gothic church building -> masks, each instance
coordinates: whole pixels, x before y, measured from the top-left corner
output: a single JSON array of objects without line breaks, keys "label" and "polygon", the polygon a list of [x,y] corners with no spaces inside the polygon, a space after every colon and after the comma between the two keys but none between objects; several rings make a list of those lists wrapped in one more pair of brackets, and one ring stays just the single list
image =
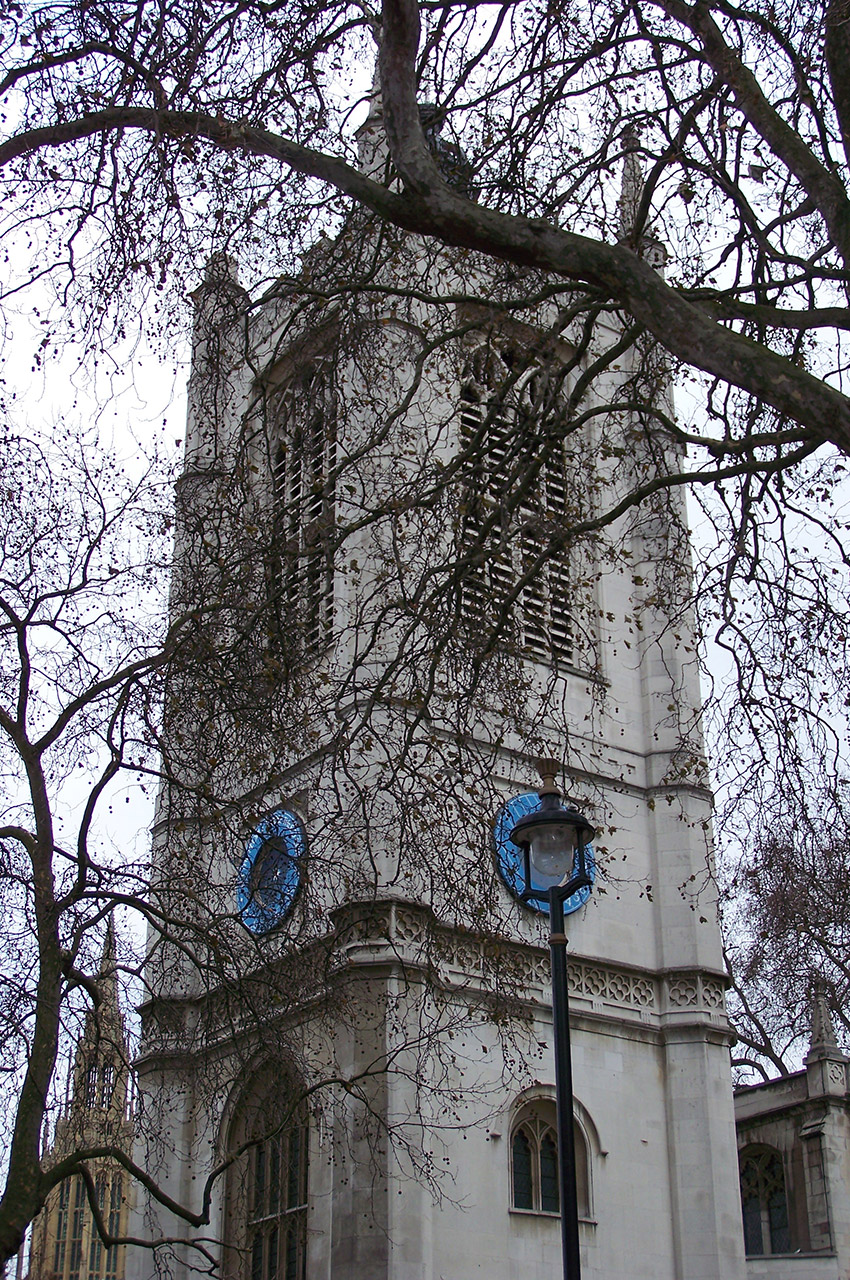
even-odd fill
[{"label": "gothic church building", "polygon": [[[203,966],[172,938],[151,948],[139,1065],[138,1157],[167,1194],[210,1221],[193,1229],[152,1197],[138,1205],[131,1233],[170,1241],[158,1256],[135,1249],[127,1274],[151,1280],[160,1264],[177,1280],[212,1262],[230,1280],[548,1280],[561,1269],[547,914],[520,901],[522,871],[508,832],[537,802],[538,758],[556,758],[562,787],[596,826],[595,887],[567,905],[581,1250],[585,1280],[742,1280],[745,1273],[721,950],[711,888],[710,799],[699,740],[699,690],[687,609],[688,563],[683,508],[675,497],[598,535],[589,518],[659,466],[677,465],[673,443],[652,451],[636,418],[600,409],[641,376],[633,349],[607,362],[624,335],[616,314],[570,317],[538,281],[353,222],[305,256],[299,281],[251,306],[225,259],[215,260],[199,293],[184,473],[180,481],[173,612],[197,619],[206,690],[189,662],[168,693],[166,773],[154,835],[154,894],[190,903],[208,948]],[[360,136],[364,166],[380,164],[380,118],[373,113]],[[344,273],[365,283],[354,295],[339,284]]]}]

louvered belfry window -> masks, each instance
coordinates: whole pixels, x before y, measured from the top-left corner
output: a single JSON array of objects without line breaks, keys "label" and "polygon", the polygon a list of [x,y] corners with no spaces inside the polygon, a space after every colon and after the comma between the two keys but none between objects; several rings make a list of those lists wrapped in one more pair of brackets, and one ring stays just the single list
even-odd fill
[{"label": "louvered belfry window", "polygon": [[[576,660],[573,622],[570,610],[570,574],[567,553],[543,559],[553,527],[568,520],[568,478],[563,441],[545,429],[545,400],[540,387],[541,371],[531,367],[520,376],[511,375],[515,360],[509,351],[485,347],[469,361],[461,387],[460,442],[465,457],[462,535],[462,551],[469,562],[462,585],[462,614],[472,634],[491,634],[496,628],[525,655],[558,666],[573,665]],[[528,483],[529,466],[540,466],[536,477]]]},{"label": "louvered belfry window", "polygon": [[316,656],[330,639],[333,629],[334,583],[332,537],[334,522],[334,474],[336,463],[336,410],[329,366],[319,361],[304,368],[280,395],[277,406],[273,458],[273,477],[277,555],[274,589],[275,608],[279,629],[306,657]]}]

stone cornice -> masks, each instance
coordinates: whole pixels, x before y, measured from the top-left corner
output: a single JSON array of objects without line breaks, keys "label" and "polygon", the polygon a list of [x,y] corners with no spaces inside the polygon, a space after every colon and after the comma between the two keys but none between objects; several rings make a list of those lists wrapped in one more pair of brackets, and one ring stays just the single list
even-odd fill
[{"label": "stone cornice", "polygon": [[[501,937],[489,937],[439,923],[426,907],[396,899],[360,906],[343,907],[334,912],[338,952],[352,966],[371,966],[392,960],[418,968],[426,954],[442,982],[449,987],[488,988],[498,968],[523,999],[533,1004],[550,1004],[549,949]],[[699,1015],[727,1029],[724,994],[729,981],[723,972],[694,968],[670,969],[660,972],[603,959],[572,954],[568,959],[572,1011],[634,1017],[647,1021],[674,1021]]]},{"label": "stone cornice", "polygon": [[[297,964],[302,984],[286,1008],[271,999],[266,1016],[290,1021],[303,1019],[319,1008],[333,1009],[334,992],[340,984],[381,979],[394,973],[479,1004],[503,1005],[504,1014],[546,1014],[551,1004],[549,948],[440,922],[426,905],[390,898],[343,905],[332,913],[333,932],[296,956],[284,957],[269,968],[270,992],[287,964]],[[728,979],[722,972],[696,968],[657,970],[572,953],[568,958],[571,1016],[577,1025],[606,1023],[611,1033],[666,1038],[677,1031],[687,1036],[693,1028],[710,1039],[731,1039],[723,998]],[[231,1022],[215,1031],[216,991],[200,996],[152,1000],[140,1008],[146,1026],[138,1063],[163,1055],[180,1056],[187,1052],[190,1024],[197,1033],[199,1009],[206,1007],[205,1051],[224,1051],[235,1035],[251,1037],[250,1024],[237,1029]],[[255,990],[264,976],[255,972],[247,979]],[[314,976],[312,983],[302,981],[306,972]]]}]

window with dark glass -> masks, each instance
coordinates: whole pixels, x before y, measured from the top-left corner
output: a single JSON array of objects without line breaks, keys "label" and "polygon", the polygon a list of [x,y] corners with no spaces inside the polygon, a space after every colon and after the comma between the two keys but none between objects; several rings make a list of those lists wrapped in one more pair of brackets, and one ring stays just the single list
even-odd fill
[{"label": "window with dark glass", "polygon": [[115,1087],[116,1073],[115,1067],[113,1063],[108,1063],[101,1066],[100,1081],[100,1106],[105,1109],[110,1106]]},{"label": "window with dark glass", "polygon": [[83,1241],[86,1212],[86,1198],[85,1185],[82,1178],[76,1177],[73,1183],[73,1205],[71,1217],[69,1240],[69,1250],[70,1254],[68,1280],[79,1280],[82,1265]]},{"label": "window with dark glass", "polygon": [[769,1148],[751,1148],[741,1152],[739,1158],[741,1197],[746,1255],[755,1256],[788,1253],[792,1251],[786,1184],[782,1158],[779,1152]]},{"label": "window with dark glass", "polygon": [[68,1225],[70,1184],[67,1179],[59,1184],[56,1225],[56,1233],[54,1249],[54,1265],[53,1269],[58,1277],[64,1273]]},{"label": "window with dark glass", "polygon": [[[522,1109],[511,1130],[511,1205],[513,1209],[546,1214],[560,1214],[556,1112],[554,1103],[544,1101]],[[585,1141],[579,1126],[574,1123],[574,1139],[579,1217],[588,1218],[590,1213],[589,1196],[588,1155]]]},{"label": "window with dark glass", "polygon": [[300,1280],[303,1275],[303,1256],[307,1173],[305,1136],[300,1126],[266,1140],[255,1147],[253,1153],[253,1176],[249,1200],[250,1206],[247,1223],[247,1243],[250,1256],[250,1280]]},{"label": "window with dark glass", "polygon": [[[91,1232],[91,1238],[89,1252],[89,1276],[93,1279],[102,1275],[102,1262],[104,1254],[103,1244],[97,1229],[96,1223],[92,1219]],[[107,1179],[105,1174],[99,1174],[96,1180],[95,1188],[98,1207],[103,1216],[106,1207]]]},{"label": "window with dark glass", "polygon": [[[109,1198],[108,1232],[111,1238],[117,1238],[120,1234],[122,1198],[122,1179],[119,1174],[115,1174],[112,1179]],[[105,1261],[105,1280],[116,1280],[118,1275],[119,1253],[119,1245],[114,1245],[106,1250]]]},{"label": "window with dark glass", "polygon": [[272,576],[273,609],[279,635],[298,640],[300,649],[309,656],[318,653],[333,633],[333,558],[332,533],[334,525],[336,448],[337,444],[335,400],[329,362],[316,362],[301,370],[280,394],[275,407],[273,458],[274,517],[276,550]]},{"label": "window with dark glass", "polygon": [[556,434],[549,439],[544,427],[547,402],[546,374],[534,364],[520,372],[515,352],[484,345],[469,361],[461,387],[460,444],[465,459],[461,551],[469,560],[462,587],[462,615],[475,631],[498,629],[526,655],[558,665],[570,665],[576,661],[574,628],[570,610],[570,573],[567,553],[549,555],[548,546],[553,529],[566,522],[568,499],[567,466],[563,441]]},{"label": "window with dark glass", "polygon": [[308,1130],[303,1109],[274,1129],[275,1118],[298,1087],[264,1073],[247,1089],[230,1131],[229,1142],[238,1147],[253,1143],[229,1169],[227,1187],[227,1244],[233,1247],[227,1251],[225,1274],[228,1280],[305,1280],[308,1170]]}]

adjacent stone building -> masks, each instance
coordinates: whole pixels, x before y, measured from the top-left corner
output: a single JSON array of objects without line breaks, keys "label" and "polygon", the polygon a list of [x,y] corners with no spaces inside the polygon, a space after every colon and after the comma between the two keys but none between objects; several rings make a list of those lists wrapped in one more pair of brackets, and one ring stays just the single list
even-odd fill
[{"label": "adjacent stone building", "polygon": [[[118,998],[114,930],[110,920],[97,978],[102,1001],[97,1010],[88,1009],[82,1036],[77,1044],[68,1105],[58,1122],[49,1158],[57,1159],[88,1146],[112,1145],[131,1155],[133,1136],[127,1037]],[[60,1183],[51,1193],[32,1230],[29,1280],[125,1280],[126,1246],[120,1244],[106,1250],[97,1231],[82,1177],[76,1176]],[[93,1159],[89,1164],[105,1226],[112,1237],[126,1235],[131,1199],[131,1182],[125,1169],[113,1160]]]},{"label": "adjacent stone building", "polygon": [[821,990],[815,997],[810,1048],[802,1071],[735,1091],[735,1106],[747,1271],[754,1280],[845,1280],[850,1273],[850,1082],[847,1057],[838,1049],[826,997]]}]

